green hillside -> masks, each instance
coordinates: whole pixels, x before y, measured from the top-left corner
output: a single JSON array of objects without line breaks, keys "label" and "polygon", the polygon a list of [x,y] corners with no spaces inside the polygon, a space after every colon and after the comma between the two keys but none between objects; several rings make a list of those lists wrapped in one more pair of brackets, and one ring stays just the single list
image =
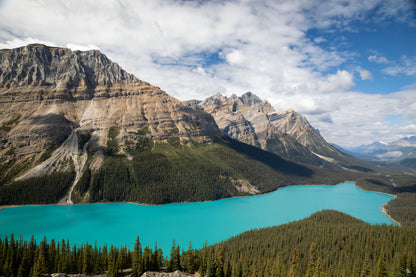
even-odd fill
[{"label": "green hillside", "polygon": [[186,201],[196,201],[213,200],[240,195],[246,195],[269,192],[283,186],[310,183],[328,183],[333,184],[345,180],[334,172],[326,170],[320,170],[283,159],[276,155],[246,144],[225,137],[213,143],[184,145],[172,140],[168,143],[154,143],[149,140],[143,140],[127,151],[130,159],[124,154],[110,154],[105,157],[103,166],[94,174],[87,170],[75,189],[78,195],[76,200],[83,202],[118,201],[126,201],[157,204]]}]

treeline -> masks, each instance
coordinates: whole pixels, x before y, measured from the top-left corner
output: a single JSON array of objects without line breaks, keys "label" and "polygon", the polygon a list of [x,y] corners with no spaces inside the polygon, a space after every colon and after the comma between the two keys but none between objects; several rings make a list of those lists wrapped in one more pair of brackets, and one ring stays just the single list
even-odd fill
[{"label": "treeline", "polygon": [[392,200],[387,203],[386,208],[390,216],[391,216],[403,225],[410,226],[416,226],[416,193],[412,193],[408,192],[409,193],[402,193],[398,194],[396,198]]},{"label": "treeline", "polygon": [[270,276],[392,276],[416,276],[416,229],[411,227],[403,227],[380,225],[371,225],[341,213],[333,211],[326,211],[317,213],[306,219],[280,226],[250,231],[213,246],[204,245],[200,250],[193,249],[191,244],[185,249],[181,249],[174,241],[169,255],[164,257],[160,248],[142,247],[138,237],[133,250],[126,247],[98,247],[87,244],[79,246],[70,246],[69,241],[56,242],[52,239],[49,244],[45,238],[38,245],[33,238],[28,242],[13,238],[0,240],[0,275],[9,276],[40,276],[57,272],[93,274],[101,274],[105,272],[107,276],[118,276],[127,268],[132,276],[138,276],[147,271],[172,271],[180,270],[190,274],[197,272],[201,275],[223,277]]},{"label": "treeline", "polygon": [[[335,211],[325,211],[317,213],[306,219],[279,226],[246,232],[222,243],[224,250],[224,256],[225,272],[230,272],[231,276],[388,276],[416,276],[416,229],[412,227],[404,227],[381,225],[371,225],[349,216]],[[215,247],[210,247],[209,252],[212,256],[215,251]]]},{"label": "treeline", "polygon": [[54,172],[54,173],[37,177],[33,177],[25,180],[17,181],[10,185],[6,185],[0,186],[0,205],[27,204],[46,204],[55,203],[65,196],[75,177],[75,172]]},{"label": "treeline", "polygon": [[281,187],[295,184],[328,183],[333,184],[345,180],[346,176],[340,176],[339,172],[335,171],[315,169],[283,159],[278,156],[255,147],[226,138],[215,143],[205,144],[186,145],[163,143],[156,143],[144,138],[135,143],[131,142],[127,151],[131,157],[130,161],[124,154],[107,153],[102,166],[97,172],[85,171],[74,191],[80,194],[80,199],[88,195],[87,202],[113,201],[127,201],[144,203],[161,204],[174,202],[214,200],[244,194],[236,189],[235,180],[242,179],[247,180],[254,186],[262,192],[269,192]]}]

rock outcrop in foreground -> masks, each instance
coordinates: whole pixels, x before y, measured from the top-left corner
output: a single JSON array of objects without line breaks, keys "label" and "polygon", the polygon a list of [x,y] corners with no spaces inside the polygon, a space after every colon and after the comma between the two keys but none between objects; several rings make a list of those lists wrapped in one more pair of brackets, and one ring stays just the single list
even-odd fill
[{"label": "rock outcrop in foreground", "polygon": [[187,277],[191,275],[186,275],[186,274],[178,270],[177,271],[168,273],[166,272],[154,272],[150,271],[146,272],[141,276],[143,277]]}]

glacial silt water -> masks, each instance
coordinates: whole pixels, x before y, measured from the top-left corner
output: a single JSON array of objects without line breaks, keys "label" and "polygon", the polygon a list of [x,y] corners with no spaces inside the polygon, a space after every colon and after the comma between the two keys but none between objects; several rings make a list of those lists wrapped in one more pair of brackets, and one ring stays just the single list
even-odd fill
[{"label": "glacial silt water", "polygon": [[98,245],[111,244],[118,246],[126,245],[132,247],[138,235],[143,245],[153,247],[155,243],[162,249],[165,255],[169,254],[173,239],[182,247],[186,249],[191,240],[193,247],[200,248],[206,240],[210,244],[221,241],[250,229],[278,225],[301,219],[321,210],[328,209],[338,210],[372,224],[395,224],[379,210],[382,205],[392,199],[392,196],[373,192],[363,191],[350,182],[332,186],[292,186],[283,188],[273,193],[256,196],[225,199],[209,202],[187,203],[179,203],[164,205],[150,206],[122,203],[113,203],[61,206],[55,205],[14,207],[0,210],[0,239],[13,233],[15,237],[23,236],[24,239],[29,239],[33,233],[38,242],[45,236],[56,240],[69,239],[70,243],[79,245],[88,242],[93,245],[96,241]]}]

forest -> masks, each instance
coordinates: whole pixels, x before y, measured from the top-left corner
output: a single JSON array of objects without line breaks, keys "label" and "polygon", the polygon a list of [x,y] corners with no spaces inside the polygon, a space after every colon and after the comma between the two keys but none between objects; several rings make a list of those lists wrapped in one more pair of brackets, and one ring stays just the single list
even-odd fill
[{"label": "forest", "polygon": [[133,249],[122,246],[107,245],[99,247],[95,244],[73,245],[67,240],[56,241],[45,238],[39,243],[33,239],[26,241],[12,237],[0,240],[0,276],[45,276],[55,272],[94,274],[106,274],[106,276],[124,276],[128,274],[139,276],[146,271],[157,271],[172,272],[178,270],[191,274],[197,272],[206,276],[231,277],[262,276],[266,277],[279,276],[416,276],[416,229],[412,227],[404,227],[381,225],[371,225],[337,211],[322,211],[302,220],[279,226],[249,231],[223,242],[209,246],[205,244],[199,249],[193,249],[191,241],[187,247],[179,246],[173,241],[170,253],[162,253],[161,248],[142,245],[138,236]]},{"label": "forest", "polygon": [[[199,143],[181,144],[173,137],[165,142],[156,142],[146,137],[140,137],[135,141],[125,141],[125,148],[121,149],[116,140],[117,130],[110,127],[107,149],[101,168],[93,170],[89,168],[94,153],[89,153],[87,165],[72,194],[73,203],[82,203],[124,201],[151,204],[163,204],[177,202],[205,201],[250,194],[239,189],[240,182],[247,182],[261,193],[271,192],[285,186],[307,184],[325,184],[332,185],[349,180],[354,180],[358,186],[366,190],[377,191],[397,195],[396,199],[390,202],[386,207],[390,215],[404,225],[416,225],[416,182],[413,176],[393,175],[387,178],[385,173],[372,174],[347,170],[332,170],[300,164],[287,160],[267,151],[224,137],[212,143]],[[39,204],[56,203],[65,196],[75,176],[75,172],[55,172],[50,175],[44,175],[10,183],[14,170],[27,164],[15,165],[12,160],[9,164],[3,164],[0,169],[3,178],[0,182],[0,205]],[[89,139],[80,135],[79,140],[83,143]],[[394,178],[397,187],[392,186],[389,178]]]}]

